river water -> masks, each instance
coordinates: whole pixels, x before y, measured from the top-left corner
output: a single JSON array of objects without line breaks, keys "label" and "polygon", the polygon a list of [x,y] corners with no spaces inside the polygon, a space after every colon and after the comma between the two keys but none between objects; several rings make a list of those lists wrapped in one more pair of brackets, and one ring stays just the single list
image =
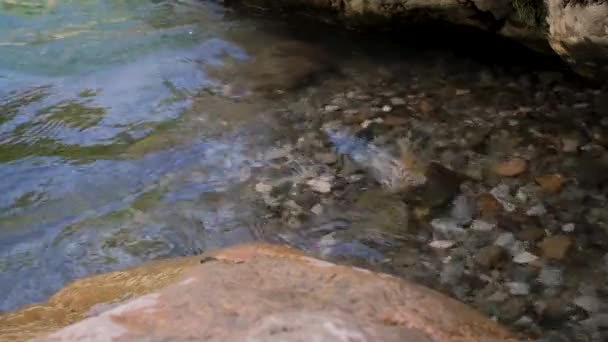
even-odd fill
[{"label": "river water", "polygon": [[[0,311],[46,298],[69,280],[89,274],[123,267],[161,256],[191,254],[203,249],[251,239],[249,232],[238,220],[248,214],[216,194],[238,187],[241,170],[254,160],[256,149],[271,137],[255,111],[224,113],[223,103],[210,104],[196,111],[192,110],[197,95],[221,84],[206,73],[205,67],[219,68],[226,59],[243,60],[251,57],[243,48],[226,37],[234,25],[216,5],[191,1],[121,1],[81,0],[0,2],[0,237]],[[238,124],[247,120],[257,120],[249,126]]]},{"label": "river water", "polygon": [[[606,207],[608,125],[605,89],[588,86],[568,73],[556,59],[536,56],[509,42],[451,31],[411,31],[386,39],[291,21],[280,21],[250,8],[246,15],[211,1],[180,0],[0,0],[0,311],[10,311],[22,305],[42,301],[73,279],[136,265],[151,259],[200,253],[205,250],[260,239],[292,244],[322,257],[388,271],[441,290],[534,337],[572,321],[576,328],[608,307],[587,312],[576,302],[582,296],[604,304],[608,291],[608,214]],[[496,174],[494,164],[515,157],[527,159],[527,169]],[[506,261],[510,252],[515,261],[525,250],[541,256],[542,263]],[[548,173],[561,192],[542,192],[538,178]],[[426,184],[421,193],[410,194],[406,188]],[[558,296],[564,303],[549,302]]]}]

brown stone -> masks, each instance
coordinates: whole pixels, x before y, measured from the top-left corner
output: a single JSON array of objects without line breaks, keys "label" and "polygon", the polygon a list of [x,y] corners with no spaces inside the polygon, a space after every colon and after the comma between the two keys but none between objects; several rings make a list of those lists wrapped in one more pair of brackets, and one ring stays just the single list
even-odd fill
[{"label": "brown stone", "polygon": [[511,322],[516,320],[522,316],[526,312],[526,308],[527,304],[525,299],[521,298],[511,297],[499,306],[499,316],[502,321]]},{"label": "brown stone", "polygon": [[564,177],[559,174],[548,174],[546,175],[540,176],[535,179],[536,181],[545,192],[550,193],[558,193],[561,189],[565,181]]},{"label": "brown stone", "polygon": [[495,197],[490,194],[483,194],[478,197],[477,202],[477,207],[482,217],[487,218],[491,218],[496,216],[500,209],[500,204]]},{"label": "brown stone", "polygon": [[523,229],[515,234],[518,240],[520,240],[530,242],[536,242],[541,240],[546,234],[544,230],[544,229],[537,227],[524,227]]},{"label": "brown stone", "polygon": [[527,163],[524,159],[518,158],[514,158],[512,159],[500,162],[494,165],[493,170],[497,174],[501,176],[509,177],[513,177],[519,175],[524,172],[527,168]]},{"label": "brown stone", "polygon": [[[165,270],[156,268],[152,274],[143,266],[134,270],[93,277],[78,281],[69,286],[71,295],[64,303],[56,295],[54,301],[38,306],[39,314],[24,318],[27,314],[22,311],[0,318],[0,340],[8,339],[6,331],[13,331],[12,340],[20,340],[54,330],[68,323],[70,319],[50,324],[41,310],[71,312],[70,305],[75,307],[73,320],[85,317],[85,312],[93,307],[93,316],[39,339],[39,341],[154,341],[177,340],[216,341],[372,341],[419,342],[446,341],[452,342],[477,341],[483,342],[516,341],[508,331],[469,307],[432,290],[392,276],[352,267],[340,266],[309,257],[290,248],[263,244],[252,244],[222,250],[199,257],[204,262],[193,264],[191,258],[174,260],[176,268],[187,266],[180,278],[172,278],[171,285],[157,291],[118,304],[100,305],[120,298],[120,293],[103,296],[94,308],[91,300],[74,306],[75,295],[77,288],[82,296],[103,288],[103,280],[117,285],[113,279],[120,277],[126,294]],[[16,315],[22,318],[21,322],[10,319]],[[130,274],[139,274],[134,279],[128,279]]]},{"label": "brown stone", "polygon": [[480,249],[476,254],[474,258],[476,263],[481,266],[488,269],[497,267],[506,260],[508,254],[505,249],[499,246],[495,245],[490,245]]},{"label": "brown stone", "polygon": [[571,249],[572,245],[572,240],[569,236],[563,235],[556,235],[549,237],[545,238],[539,245],[543,256],[547,258],[555,259],[560,260],[566,257]]},{"label": "brown stone", "polygon": [[399,116],[394,115],[390,115],[384,118],[384,124],[390,126],[401,126],[406,124],[410,121],[407,118]]},{"label": "brown stone", "polygon": [[424,99],[420,102],[419,107],[420,112],[426,114],[430,113],[434,110],[434,106],[432,104],[429,100]]}]

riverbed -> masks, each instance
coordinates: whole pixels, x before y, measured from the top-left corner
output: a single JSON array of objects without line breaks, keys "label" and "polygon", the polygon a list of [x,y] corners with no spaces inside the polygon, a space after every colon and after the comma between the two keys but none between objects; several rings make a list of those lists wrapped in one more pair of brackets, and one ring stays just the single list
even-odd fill
[{"label": "riverbed", "polygon": [[314,22],[283,20],[262,10],[244,12],[207,1],[106,1],[96,0],[34,1],[21,4],[0,2],[0,312],[43,300],[73,279],[136,265],[155,259],[193,254],[256,239],[290,244],[324,258],[384,271],[415,280],[464,301],[527,336],[602,341],[608,327],[608,198],[608,106],[606,88],[587,83],[571,74],[557,58],[537,55],[514,43],[479,33],[421,26],[390,34],[353,32]]}]

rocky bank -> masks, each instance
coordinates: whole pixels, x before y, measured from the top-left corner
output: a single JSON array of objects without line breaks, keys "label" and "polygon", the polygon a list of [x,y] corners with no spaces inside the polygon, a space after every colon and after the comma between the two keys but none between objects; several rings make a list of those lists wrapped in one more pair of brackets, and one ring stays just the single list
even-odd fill
[{"label": "rocky bank", "polygon": [[416,0],[365,1],[361,0],[284,0],[278,1],[256,0],[231,0],[226,2],[231,4],[278,9],[290,13],[303,13],[324,18],[338,19],[350,25],[372,27],[403,26],[433,20],[439,20],[455,24],[474,27],[493,32],[520,42],[534,50],[547,52],[552,50],[564,59],[578,73],[588,78],[603,82],[608,74],[608,2],[601,0]]}]

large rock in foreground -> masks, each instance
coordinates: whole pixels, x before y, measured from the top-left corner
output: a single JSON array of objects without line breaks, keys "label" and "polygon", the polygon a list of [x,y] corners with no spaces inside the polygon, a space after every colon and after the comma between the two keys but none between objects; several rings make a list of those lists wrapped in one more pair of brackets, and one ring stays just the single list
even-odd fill
[{"label": "large rock in foreground", "polygon": [[[487,342],[515,341],[507,330],[467,306],[434,291],[391,276],[351,267],[340,266],[306,256],[289,248],[262,244],[255,244],[226,249],[199,258],[200,263],[193,264],[193,258],[163,265],[180,269],[170,285],[162,289],[119,304],[93,307],[93,316],[39,339],[43,341],[131,341],[135,340],[158,341],[196,340],[201,341],[378,341],[392,342],[474,341]],[[79,283],[86,283],[87,287],[80,287],[83,295],[102,288],[96,282],[110,279],[106,275],[80,280],[69,286],[72,290],[66,302],[56,300],[45,307],[50,311],[75,305],[74,291]],[[156,264],[153,272],[148,273],[145,266],[126,272],[118,272],[113,276],[127,280],[126,274],[136,274],[134,278],[123,283],[129,293],[142,281],[146,283],[156,274],[167,274]],[[42,323],[43,317],[33,317],[29,323],[22,321],[23,332]],[[0,331],[12,322],[10,316],[0,318]],[[18,333],[19,327],[13,320],[13,334]],[[104,302],[111,302],[106,295]],[[91,310],[81,306],[79,310]]]}]

